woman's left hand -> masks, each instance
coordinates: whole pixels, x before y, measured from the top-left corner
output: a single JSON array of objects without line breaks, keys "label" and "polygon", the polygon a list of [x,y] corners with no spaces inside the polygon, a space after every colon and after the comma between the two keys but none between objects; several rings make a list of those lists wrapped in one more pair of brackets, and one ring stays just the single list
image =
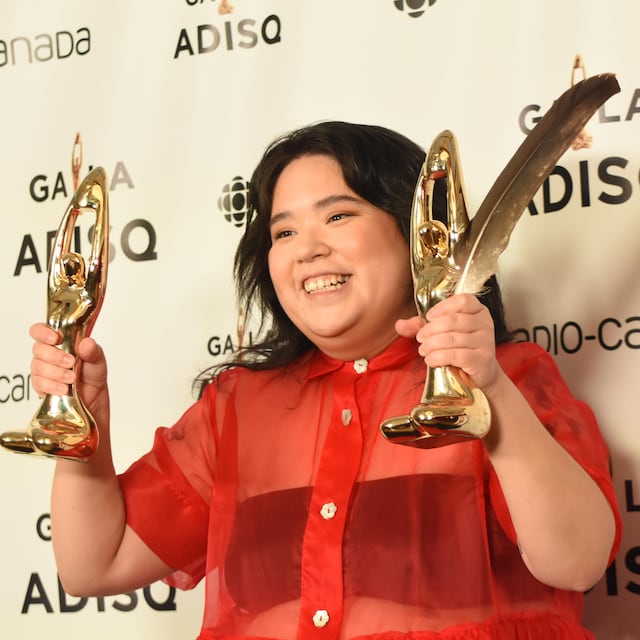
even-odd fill
[{"label": "woman's left hand", "polygon": [[428,367],[451,366],[459,368],[470,378],[474,386],[484,390],[491,387],[498,379],[500,370],[495,354],[494,326],[489,310],[472,294],[458,294],[450,297],[435,305],[428,311],[426,324],[420,317],[397,321],[395,328],[397,332],[404,337],[415,337],[420,344],[419,351]]}]

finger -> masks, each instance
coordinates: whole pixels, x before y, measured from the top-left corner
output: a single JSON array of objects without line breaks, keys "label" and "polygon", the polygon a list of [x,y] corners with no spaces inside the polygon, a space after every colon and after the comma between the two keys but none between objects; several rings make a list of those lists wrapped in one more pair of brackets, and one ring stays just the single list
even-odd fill
[{"label": "finger", "polygon": [[442,315],[437,315],[426,324],[424,336],[453,331],[454,332],[469,333],[482,332],[493,335],[493,321],[488,310],[484,305],[480,305],[480,308],[472,312],[463,312],[459,311]]},{"label": "finger", "polygon": [[100,345],[90,338],[85,338],[78,346],[78,354],[80,358],[78,369],[80,374],[78,378],[88,385],[98,389],[106,385],[107,381],[107,368],[106,359],[103,350]]},{"label": "finger", "polygon": [[457,349],[433,351],[425,359],[425,363],[430,367],[437,367],[452,366],[464,372],[474,384],[480,388],[483,388],[492,383],[498,371],[498,366],[497,361],[488,354],[479,350]]},{"label": "finger", "polygon": [[424,326],[425,322],[421,317],[417,316],[407,319],[400,319],[396,321],[395,328],[396,332],[400,335],[407,338],[414,338],[420,329]]},{"label": "finger", "polygon": [[[32,374],[47,377],[63,379],[69,381],[69,374],[73,373],[74,357],[62,352],[57,358],[40,358],[34,357],[31,362],[31,370]],[[71,366],[68,365],[71,361]]]},{"label": "finger", "polygon": [[103,359],[104,357],[103,351],[96,341],[91,338],[85,338],[77,345],[77,355],[84,361],[90,363],[96,363]]},{"label": "finger", "polygon": [[439,317],[459,312],[468,313],[473,313],[479,311],[483,306],[475,296],[471,294],[457,294],[444,299],[433,306],[427,313],[427,320],[430,322]]},{"label": "finger", "polygon": [[421,335],[418,339],[419,345],[419,352],[423,357],[427,356],[433,352],[456,350],[477,350],[491,352],[493,348],[493,343],[485,332],[458,332],[446,331],[441,333],[432,333],[426,336]]},{"label": "finger", "polygon": [[64,396],[69,394],[69,385],[49,379],[37,377],[33,376],[31,380],[32,386],[39,398],[43,398],[45,395]]},{"label": "finger", "polygon": [[[417,335],[417,341],[425,343],[430,343],[436,338],[441,338],[446,335],[445,340],[433,344],[436,346],[451,346],[454,344],[453,340],[464,340],[466,335],[480,333],[484,333],[491,327],[483,322],[467,314],[455,314],[439,317],[428,323],[420,329]],[[460,334],[460,336],[455,338],[450,334]]]},{"label": "finger", "polygon": [[73,355],[57,347],[37,342],[32,345],[33,363],[40,361],[51,364],[63,368],[69,369],[73,367],[75,363],[75,359]]},{"label": "finger", "polygon": [[74,370],[60,367],[43,361],[32,361],[31,372],[31,380],[34,390],[41,396],[47,393],[54,395],[67,395],[69,385],[73,383],[76,375]]},{"label": "finger", "polygon": [[60,343],[62,339],[61,334],[50,327],[45,323],[34,323],[29,329],[29,334],[34,341],[52,345],[56,345]]}]

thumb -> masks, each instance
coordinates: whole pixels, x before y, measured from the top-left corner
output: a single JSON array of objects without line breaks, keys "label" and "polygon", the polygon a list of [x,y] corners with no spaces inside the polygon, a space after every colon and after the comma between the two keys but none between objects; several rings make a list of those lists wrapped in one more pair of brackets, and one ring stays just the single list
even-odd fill
[{"label": "thumb", "polygon": [[400,319],[395,322],[395,331],[400,335],[407,338],[414,338],[420,329],[425,323],[423,319],[419,316],[415,316],[407,319]]},{"label": "thumb", "polygon": [[91,363],[96,363],[103,359],[104,357],[102,349],[94,339],[90,338],[84,338],[79,342],[77,349],[77,354],[84,362]]}]

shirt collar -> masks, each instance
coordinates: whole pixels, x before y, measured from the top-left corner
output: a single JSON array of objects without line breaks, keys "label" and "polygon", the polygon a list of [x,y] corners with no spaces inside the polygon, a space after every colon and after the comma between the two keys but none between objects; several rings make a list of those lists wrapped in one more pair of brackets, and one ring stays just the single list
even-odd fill
[{"label": "shirt collar", "polygon": [[[385,350],[366,362],[366,370],[371,371],[382,370],[409,361],[417,356],[417,344],[415,340],[398,336]],[[330,357],[320,350],[316,350],[311,359],[305,379],[309,379],[330,373],[347,367],[355,371],[354,362],[360,362],[364,359],[357,361],[350,360],[346,361]]]}]

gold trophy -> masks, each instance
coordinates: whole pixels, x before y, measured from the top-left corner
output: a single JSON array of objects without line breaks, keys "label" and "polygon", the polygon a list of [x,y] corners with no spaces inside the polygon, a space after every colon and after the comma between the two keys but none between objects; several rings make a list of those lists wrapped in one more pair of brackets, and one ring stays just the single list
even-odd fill
[{"label": "gold trophy", "polygon": [[[62,335],[61,349],[74,355],[78,340],[90,334],[103,302],[107,278],[109,234],[108,201],[105,172],[100,166],[90,172],[78,187],[63,217],[55,238],[49,267],[47,309],[47,324]],[[6,432],[0,435],[0,444],[10,451],[85,461],[96,451],[98,444],[98,433],[95,421],[80,399],[73,383],[64,396],[45,395],[26,432],[18,431]],[[82,255],[70,249],[78,216],[88,212],[96,215],[90,258],[86,262]]]},{"label": "gold trophy", "polygon": [[[426,314],[431,307],[451,294],[460,275],[460,267],[455,263],[454,247],[468,228],[469,222],[465,200],[463,180],[456,139],[452,132],[447,130],[441,133],[434,141],[425,159],[414,194],[411,214],[410,235],[410,249],[415,302],[419,315],[426,320]],[[389,419],[381,425],[382,434],[396,442],[418,446],[441,446],[457,440],[483,437],[489,431],[490,411],[486,398],[480,390],[472,388],[462,372],[451,367],[427,368],[425,384],[421,400],[408,415]]]},{"label": "gold trophy", "polygon": [[[512,231],[531,199],[593,114],[609,97],[620,90],[614,74],[601,74],[577,83],[559,97],[518,149],[497,179],[471,221],[468,217],[456,139],[450,131],[444,131],[433,141],[418,178],[411,211],[410,252],[416,307],[422,318],[435,303],[454,293],[480,293],[486,281],[496,272],[498,257],[506,247]],[[489,431],[491,420],[490,406],[483,393],[472,386],[462,371],[452,367],[428,368],[421,400],[408,414],[387,419],[380,426],[382,434],[392,442],[420,448],[431,448],[484,437]]]}]

